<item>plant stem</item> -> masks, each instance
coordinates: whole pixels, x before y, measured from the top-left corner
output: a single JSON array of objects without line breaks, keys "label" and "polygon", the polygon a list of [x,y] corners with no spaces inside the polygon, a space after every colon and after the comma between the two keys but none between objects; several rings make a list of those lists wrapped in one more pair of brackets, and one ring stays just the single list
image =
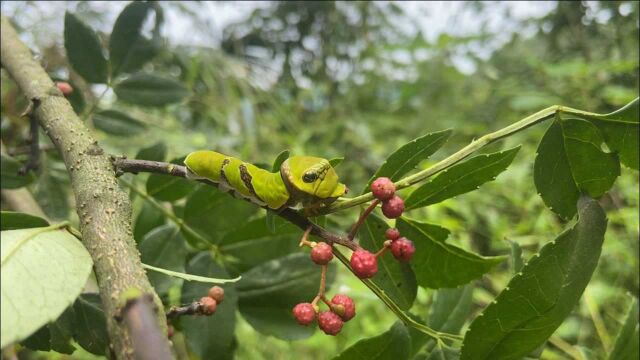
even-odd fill
[{"label": "plant stem", "polygon": [[359,217],[357,222],[354,225],[348,235],[348,239],[352,240],[354,239],[359,229],[366,219],[370,214],[377,206],[380,202],[380,200],[376,199],[377,200],[373,201]]},{"label": "plant stem", "polygon": [[322,265],[321,268],[321,275],[319,289],[317,295],[313,300],[311,304],[315,306],[320,299],[324,299],[325,290],[326,286],[326,277],[328,265]]},{"label": "plant stem", "polygon": [[[476,139],[460,150],[426,169],[395,182],[396,189],[399,190],[423,181],[437,173],[442,171],[466,158],[466,157],[489,144],[553,117],[556,113],[563,112],[578,114],[588,114],[588,113],[578,110],[555,105],[540,111],[504,128]],[[370,191],[368,193],[333,204],[319,211],[320,214],[328,214],[356,206],[367,202],[375,198]]]}]

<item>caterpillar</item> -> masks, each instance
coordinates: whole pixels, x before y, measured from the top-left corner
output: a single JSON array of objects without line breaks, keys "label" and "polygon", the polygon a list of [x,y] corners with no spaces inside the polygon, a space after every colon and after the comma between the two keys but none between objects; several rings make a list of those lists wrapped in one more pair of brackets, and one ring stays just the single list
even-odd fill
[{"label": "caterpillar", "polygon": [[291,156],[281,164],[279,171],[270,172],[236,158],[218,152],[206,150],[200,150],[188,154],[184,161],[187,171],[187,177],[193,179],[206,179],[218,184],[221,190],[230,192],[234,196],[246,199],[260,206],[264,206],[276,210],[301,204],[303,208],[316,208],[328,205],[347,192],[347,187],[339,181],[338,175],[327,159],[307,156]]}]

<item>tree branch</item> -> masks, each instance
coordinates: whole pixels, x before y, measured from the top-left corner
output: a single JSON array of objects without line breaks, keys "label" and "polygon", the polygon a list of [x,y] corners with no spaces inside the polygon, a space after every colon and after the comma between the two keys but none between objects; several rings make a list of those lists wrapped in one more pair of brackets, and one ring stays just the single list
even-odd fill
[{"label": "tree branch", "polygon": [[157,309],[153,326],[148,329],[158,333],[155,337],[163,339],[159,345],[168,348],[169,344],[166,335],[166,323],[162,304],[150,284],[142,267],[131,229],[131,208],[128,195],[119,188],[110,161],[86,127],[74,112],[69,103],[20,39],[4,15],[1,19],[1,64],[27,97],[40,103],[34,110],[35,117],[62,156],[70,176],[81,226],[82,241],[92,257],[107,321],[112,353],[119,359],[134,359],[134,352],[131,335],[125,323],[116,321],[115,317],[120,310],[118,300],[123,293],[130,289],[137,289],[143,294],[151,294]]}]

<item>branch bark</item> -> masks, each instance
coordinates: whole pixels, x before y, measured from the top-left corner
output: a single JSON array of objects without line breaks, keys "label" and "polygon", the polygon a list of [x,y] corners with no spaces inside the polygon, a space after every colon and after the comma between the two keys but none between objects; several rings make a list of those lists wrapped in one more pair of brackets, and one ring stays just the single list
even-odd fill
[{"label": "branch bark", "polygon": [[34,116],[62,155],[69,174],[76,201],[83,243],[91,255],[107,320],[112,352],[119,359],[134,359],[131,335],[125,323],[115,320],[119,310],[119,299],[128,290],[137,289],[144,294],[152,294],[157,310],[153,331],[162,333],[160,346],[170,349],[166,334],[166,323],[162,304],[151,286],[141,265],[139,253],[136,248],[131,229],[131,207],[127,194],[119,188],[110,160],[103,151],[41,66],[34,59],[30,51],[21,41],[7,19],[1,17],[1,65],[16,82],[24,94],[34,102]]}]

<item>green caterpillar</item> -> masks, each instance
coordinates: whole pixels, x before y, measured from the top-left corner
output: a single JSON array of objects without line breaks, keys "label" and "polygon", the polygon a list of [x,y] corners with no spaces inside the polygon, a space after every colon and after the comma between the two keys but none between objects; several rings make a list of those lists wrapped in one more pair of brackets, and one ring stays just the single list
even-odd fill
[{"label": "green caterpillar", "polygon": [[328,160],[321,158],[305,156],[293,156],[283,162],[278,172],[270,172],[236,158],[213,151],[202,150],[190,153],[184,160],[187,170],[187,177],[195,179],[207,179],[218,184],[221,190],[231,192],[237,197],[245,198],[258,205],[267,207],[275,210],[294,206],[300,202],[305,209],[324,207],[346,193],[347,189],[345,185],[339,182],[338,176]]}]

